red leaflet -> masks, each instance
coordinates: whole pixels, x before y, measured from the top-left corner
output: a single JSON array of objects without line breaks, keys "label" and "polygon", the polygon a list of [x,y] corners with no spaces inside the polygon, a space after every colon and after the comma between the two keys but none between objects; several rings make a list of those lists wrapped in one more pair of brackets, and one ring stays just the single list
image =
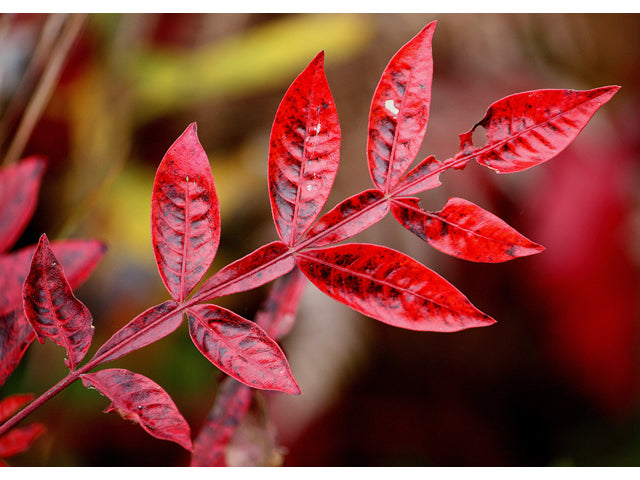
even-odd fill
[{"label": "red leaflet", "polygon": [[[616,86],[608,86],[585,91],[567,90],[539,90],[515,94],[501,99],[490,106],[484,118],[469,131],[460,135],[460,145],[461,151],[455,158],[473,157],[481,164],[489,167],[500,173],[511,173],[527,169],[551,159],[565,148],[580,132],[599,108],[613,97],[620,87]],[[472,133],[479,126],[486,128],[487,142],[484,147],[476,148],[472,142]]]},{"label": "red leaflet", "polygon": [[307,284],[307,280],[297,267],[292,271],[276,280],[270,289],[268,297],[258,312],[255,317],[255,322],[271,337],[277,340],[285,336],[293,326],[295,321],[295,317],[302,295]]},{"label": "red leaflet", "polygon": [[404,176],[393,189],[393,193],[397,195],[413,195],[429,189],[438,187],[441,183],[439,180],[439,174],[443,169],[443,165],[433,156],[429,156],[421,162]]},{"label": "red leaflet", "polygon": [[46,432],[46,428],[41,423],[34,423],[21,427],[16,427],[0,438],[0,458],[5,458],[16,455],[25,451],[28,450],[35,440],[41,435]]},{"label": "red leaflet", "polygon": [[245,319],[226,309],[213,305],[197,305],[186,310],[190,334],[195,345],[206,358],[223,371],[232,377],[249,386],[260,389],[280,391],[286,393],[297,394],[301,393],[291,373],[286,357],[278,345],[255,323]]},{"label": "red leaflet", "polygon": [[369,132],[367,148],[369,171],[375,186],[385,193],[389,192],[414,159],[422,143],[426,130],[429,114],[433,68],[431,44],[436,22],[432,22],[399,50],[386,67],[374,94],[369,117]]},{"label": "red leaflet", "polygon": [[295,80],[287,91],[277,111],[271,133],[268,166],[269,192],[273,216],[278,233],[283,242],[289,246],[294,245],[319,214],[329,194],[338,168],[341,135],[336,108],[324,72],[324,54],[322,51]]},{"label": "red leaflet", "polygon": [[64,275],[63,269],[50,248],[47,236],[43,234],[40,240],[32,261],[30,271],[25,281],[23,292],[24,307],[26,317],[43,344],[46,336],[65,348],[68,356],[64,363],[73,371],[89,349],[93,335],[92,317],[86,306],[76,299]]},{"label": "red leaflet", "polygon": [[189,426],[166,391],[147,377],[124,369],[107,369],[94,373],[81,375],[84,386],[88,388],[94,388],[111,400],[111,403],[104,413],[115,411],[123,418],[137,423],[152,436],[160,439],[172,441],[191,451],[192,445]]},{"label": "red leaflet", "polygon": [[391,209],[396,219],[405,227],[437,249],[447,254],[470,261],[495,263],[507,261],[515,258],[534,254],[545,250],[542,246],[530,241],[499,218],[465,199],[451,198],[441,212],[426,212],[418,206],[420,200],[416,198],[393,199]]},{"label": "red leaflet", "polygon": [[366,190],[343,201],[322,217],[316,223],[306,234],[304,238],[313,239],[316,235],[320,238],[311,242],[311,246],[318,247],[336,243],[355,235],[381,220],[387,214],[389,207],[388,202],[384,201],[384,194],[378,190]]},{"label": "red leaflet", "polygon": [[102,357],[100,363],[114,360],[154,342],[170,334],[180,326],[183,316],[182,312],[173,313],[178,305],[175,301],[170,300],[147,310],[135,318],[117,332],[101,346],[93,358]]},{"label": "red leaflet", "polygon": [[[0,306],[0,385],[2,385],[18,364],[31,343],[36,337],[35,332],[24,316],[22,293],[24,281],[29,271],[31,260],[35,251],[35,246],[30,246],[6,256],[0,256]],[[93,240],[66,240],[50,243],[51,247],[55,255],[65,267],[65,271],[70,287],[75,288],[81,284],[91,273],[106,251],[106,247],[103,243]]]},{"label": "red leaflet", "polygon": [[43,157],[31,156],[14,165],[0,169],[0,253],[7,251],[18,239],[31,218],[36,207],[39,190],[46,163]]},{"label": "red leaflet", "polygon": [[311,250],[295,255],[298,265],[308,278],[321,290],[336,300],[366,315],[388,324],[412,330],[450,332],[473,327],[487,326],[496,322],[478,310],[456,289],[444,279],[418,262],[399,252],[382,246],[363,244],[347,244],[323,249]]},{"label": "red leaflet", "polygon": [[200,280],[213,261],[219,244],[220,234],[220,223],[219,204],[208,158],[197,138],[196,126],[193,122],[167,151],[156,173],[152,196],[152,238],[156,262],[163,281],[174,300],[182,302]]},{"label": "red leaflet", "polygon": [[0,424],[6,420],[23,406],[33,400],[34,395],[29,393],[30,394],[18,394],[12,395],[4,399],[0,400]]},{"label": "red leaflet", "polygon": [[201,300],[227,295],[256,288],[269,282],[290,271],[295,266],[295,262],[289,252],[289,248],[280,241],[276,241],[259,248],[246,256],[230,264],[219,271],[202,284],[196,297]]},{"label": "red leaflet", "polygon": [[208,415],[202,428],[195,441],[191,463],[191,467],[205,467],[226,466],[225,455],[226,448],[238,425],[249,409],[254,391],[249,387],[238,382],[232,378],[226,378],[221,384],[214,405]]}]

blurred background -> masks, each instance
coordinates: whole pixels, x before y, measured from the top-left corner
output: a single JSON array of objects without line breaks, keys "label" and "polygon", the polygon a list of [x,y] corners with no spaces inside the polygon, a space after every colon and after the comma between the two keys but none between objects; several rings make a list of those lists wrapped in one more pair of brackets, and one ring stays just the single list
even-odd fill
[{"label": "blurred background", "polygon": [[[546,88],[589,89],[610,84],[623,86],[616,96],[598,112],[572,145],[549,163],[518,174],[500,176],[476,165],[441,175],[442,187],[422,194],[422,207],[439,211],[451,196],[461,196],[492,212],[547,249],[543,253],[503,264],[473,264],[439,253],[388,218],[353,239],[397,248],[429,266],[460,289],[478,308],[499,321],[491,327],[447,334],[404,331],[359,315],[307,286],[295,328],[282,344],[304,395],[266,394],[270,415],[262,420],[278,433],[279,446],[261,461],[292,466],[640,466],[639,276],[640,258],[640,15],[630,14],[243,14],[3,14],[0,18],[0,156],[6,163],[31,154],[47,155],[49,163],[35,216],[16,248],[35,243],[43,231],[51,238],[89,237],[104,240],[110,249],[93,276],[75,294],[92,312],[96,329],[93,351],[114,332],[146,308],[168,299],[154,264],[150,235],[150,198],[155,171],[165,151],[191,122],[197,122],[200,141],[209,155],[221,205],[222,239],[212,272],[277,238],[271,219],[266,180],[269,132],[277,106],[291,81],[321,49],[325,51],[327,75],[342,126],[341,166],[327,208],[370,186],[365,154],[368,112],[374,89],[389,58],[427,23],[439,20],[433,41],[434,75],[430,122],[419,160],[432,153],[442,161],[458,152],[458,136],[481,119],[490,103],[516,92]],[[176,444],[151,438],[141,428],[112,414],[101,414],[109,401],[75,383],[31,416],[49,428],[30,451],[9,461],[21,466],[187,466],[190,455]],[[109,365],[133,370],[153,379],[169,392],[196,434],[215,398],[221,373],[195,350],[184,325],[172,335]],[[0,397],[19,392],[41,393],[65,375],[64,352],[53,343],[33,343],[21,365],[0,390]],[[250,319],[268,292],[267,287],[219,299],[218,303]],[[247,461],[241,449],[230,450],[228,460],[237,465]]]}]

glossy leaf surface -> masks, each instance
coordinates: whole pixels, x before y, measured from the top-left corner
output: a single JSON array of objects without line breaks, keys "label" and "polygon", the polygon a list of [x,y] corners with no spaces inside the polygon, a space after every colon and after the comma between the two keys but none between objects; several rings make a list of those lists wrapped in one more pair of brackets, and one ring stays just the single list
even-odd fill
[{"label": "glossy leaf surface", "polygon": [[194,442],[194,448],[190,466],[197,467],[213,467],[226,466],[225,456],[226,448],[238,425],[248,410],[253,396],[253,389],[227,376],[221,384],[213,406],[208,414],[204,424]]},{"label": "glossy leaf surface", "polygon": [[272,390],[299,395],[300,391],[293,377],[284,354],[278,345],[256,324],[230,311],[215,305],[197,305],[186,310],[191,338],[198,349],[205,357],[225,373],[245,384],[258,389]]},{"label": "glossy leaf surface", "polygon": [[295,261],[288,252],[289,248],[279,240],[261,247],[249,254],[223,268],[203,283],[199,290],[198,298],[207,299],[218,297],[256,288],[269,282],[290,271],[295,265]]},{"label": "glossy leaf surface", "polygon": [[94,388],[112,401],[105,413],[115,411],[123,418],[137,423],[151,435],[157,438],[174,442],[191,451],[192,447],[190,428],[173,401],[165,390],[145,376],[123,369],[108,369],[93,373],[80,375],[84,386],[88,388]]},{"label": "glossy leaf surface", "polygon": [[422,143],[428,123],[433,69],[432,48],[431,44],[436,22],[432,22],[399,50],[386,67],[374,94],[369,117],[369,129],[367,149],[369,171],[374,184],[377,188],[386,193],[390,191],[415,158]]},{"label": "glossy leaf surface", "polygon": [[17,164],[0,169],[0,253],[8,251],[18,239],[31,218],[36,208],[39,190],[46,163],[42,157],[33,156],[22,160]]},{"label": "glossy leaf surface", "polygon": [[155,257],[163,282],[174,300],[182,302],[202,278],[214,259],[219,244],[220,234],[220,221],[219,204],[208,158],[198,140],[195,123],[192,123],[168,150],[159,166],[154,182],[151,213],[152,223],[152,238]]},{"label": "glossy leaf surface", "polygon": [[[31,260],[35,251],[36,246],[30,246],[8,255],[0,256],[0,329],[0,385],[2,385],[18,364],[29,346],[36,337],[35,332],[24,316],[22,293],[23,285],[29,271]],[[65,267],[65,273],[71,288],[76,288],[89,276],[103,256],[106,250],[105,244],[95,240],[65,240],[50,242],[51,247],[55,255]]]},{"label": "glossy leaf surface", "polygon": [[429,189],[435,188],[441,185],[439,178],[439,170],[442,170],[442,164],[433,156],[429,156],[421,162],[404,176],[402,178],[393,189],[394,193],[407,196],[416,194]]},{"label": "glossy leaf surface", "polygon": [[420,208],[418,204],[420,200],[416,198],[404,198],[393,201],[391,209],[394,216],[404,227],[411,231],[437,249],[447,254],[470,261],[495,263],[507,261],[515,258],[540,253],[545,248],[526,238],[495,215],[466,200],[458,198],[450,198],[443,210],[436,212],[429,212]]},{"label": "glossy leaf surface", "polygon": [[41,423],[33,423],[28,425],[14,428],[1,437],[0,438],[0,458],[7,458],[27,451],[39,436],[46,432],[46,428]]},{"label": "glossy leaf surface", "polygon": [[319,214],[330,192],[338,168],[341,136],[336,109],[324,72],[324,54],[322,51],[294,81],[287,91],[277,111],[271,132],[269,153],[268,174],[269,195],[276,228],[281,239],[288,246],[294,245]]},{"label": "glossy leaf surface", "polygon": [[114,360],[157,341],[175,331],[181,325],[183,316],[182,312],[173,313],[178,305],[175,301],[170,300],[150,308],[135,318],[117,332],[99,348],[94,357],[106,356],[101,359],[101,363]]},{"label": "glossy leaf surface", "polygon": [[305,251],[296,256],[297,264],[313,284],[336,300],[368,316],[388,324],[412,330],[449,332],[489,325],[496,322],[475,308],[466,297],[441,277],[420,263],[397,251],[381,246],[365,244],[346,244],[329,248]]},{"label": "glossy leaf surface", "polygon": [[389,210],[388,202],[384,201],[384,194],[378,190],[366,190],[343,201],[319,219],[304,237],[311,239],[319,237],[311,242],[311,246],[317,247],[333,244],[353,236],[381,220]]},{"label": "glossy leaf surface", "polygon": [[[484,118],[469,131],[459,136],[461,151],[455,158],[470,157],[500,173],[509,173],[521,171],[547,161],[562,151],[580,132],[599,108],[613,97],[620,87],[616,86],[608,86],[585,91],[569,90],[539,90],[515,94],[501,99],[490,106]],[[472,133],[479,125],[486,129],[487,142],[483,147],[477,148],[472,143]]]},{"label": "glossy leaf surface", "polygon": [[74,296],[71,288],[66,278],[62,267],[50,248],[48,238],[43,234],[40,240],[32,261],[30,270],[23,287],[23,299],[26,318],[34,329],[42,344],[45,338],[49,338],[66,349],[68,356],[64,363],[73,371],[89,349],[93,335],[92,317],[87,307]]}]

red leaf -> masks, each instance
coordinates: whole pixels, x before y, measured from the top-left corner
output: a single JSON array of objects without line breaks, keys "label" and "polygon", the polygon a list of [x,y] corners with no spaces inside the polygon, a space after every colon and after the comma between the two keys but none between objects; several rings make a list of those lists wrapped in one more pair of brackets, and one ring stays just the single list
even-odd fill
[{"label": "red leaf", "polygon": [[278,233],[283,242],[289,246],[294,245],[319,214],[330,192],[338,167],[341,134],[336,109],[324,72],[324,54],[322,51],[294,81],[286,93],[277,111],[271,133],[268,166],[269,192],[273,216]]},{"label": "red leaf", "polygon": [[167,151],[156,173],[152,196],[152,238],[156,260],[163,282],[174,300],[182,302],[201,279],[213,261],[219,244],[220,234],[220,221],[219,204],[208,158],[197,138],[196,126],[193,122]]},{"label": "red leaf", "polygon": [[95,358],[107,355],[99,361],[102,363],[114,360],[146,346],[170,334],[180,326],[183,316],[182,312],[173,313],[178,305],[175,301],[170,300],[150,308],[135,318],[117,332],[101,346],[94,356]]},{"label": "red leaf", "polygon": [[[475,158],[481,164],[491,168],[500,173],[509,173],[521,171],[549,160],[562,151],[580,132],[599,108],[613,97],[620,87],[616,86],[608,86],[585,91],[567,90],[539,90],[515,94],[501,99],[490,106],[484,118],[469,131],[460,135],[461,152],[455,158]],[[479,125],[486,129],[487,142],[484,147],[476,148],[472,142],[472,133]]]},{"label": "red leaf", "polygon": [[195,345],[205,357],[225,373],[245,384],[254,388],[279,391],[286,393],[299,394],[300,390],[291,373],[286,357],[278,345],[256,324],[239,316],[232,312],[216,305],[197,305],[186,310],[190,334]]},{"label": "red leaf", "polygon": [[11,430],[0,438],[0,458],[5,458],[13,456],[23,452],[27,451],[39,436],[46,432],[46,428],[41,423],[33,423],[22,427],[17,427]]},{"label": "red leaf", "polygon": [[371,226],[383,218],[389,210],[388,202],[384,201],[384,194],[378,190],[367,190],[345,200],[321,217],[308,232],[304,238],[312,240],[311,245],[315,247],[324,246],[335,243],[351,237]]},{"label": "red leaf", "polygon": [[33,400],[34,395],[30,393],[28,394],[18,394],[12,395],[4,399],[0,400],[0,424],[7,420],[11,416],[23,406]]},{"label": "red leaf", "polygon": [[438,187],[441,183],[439,180],[439,174],[443,169],[442,164],[433,156],[429,156],[421,162],[404,176],[392,190],[395,195],[414,195],[426,190]]},{"label": "red leaf", "polygon": [[[22,288],[30,267],[31,260],[35,251],[36,246],[30,246],[9,255],[0,256],[0,293],[0,351],[0,384],[1,386],[19,363],[28,347],[36,337],[35,332],[24,316],[22,293]],[[89,276],[107,250],[104,244],[95,240],[66,240],[51,242],[51,247],[55,255],[65,267],[68,282],[71,288],[76,288]]]},{"label": "red leaf", "polygon": [[0,252],[6,252],[18,239],[31,218],[36,208],[39,190],[46,163],[44,158],[36,156],[31,156],[14,165],[0,169]]},{"label": "red leaf", "polygon": [[384,193],[388,193],[415,158],[422,143],[426,130],[429,114],[433,68],[431,44],[436,22],[432,22],[399,50],[386,67],[374,94],[369,117],[369,131],[367,148],[369,169],[374,185]]},{"label": "red leaf", "polygon": [[292,271],[276,280],[270,290],[267,298],[255,317],[255,321],[268,335],[277,340],[285,336],[293,326],[295,321],[295,317],[302,295],[307,284],[307,280],[297,267]]},{"label": "red leaf", "polygon": [[420,200],[416,198],[393,199],[391,210],[396,219],[405,227],[437,249],[447,254],[470,261],[495,263],[507,261],[515,258],[540,253],[545,248],[524,237],[502,220],[491,213],[466,200],[452,197],[441,212],[426,212],[418,206]]},{"label": "red leaf", "polygon": [[68,356],[64,363],[73,371],[89,349],[93,334],[92,317],[86,306],[76,299],[64,275],[63,269],[50,248],[47,236],[43,234],[40,240],[32,261],[30,270],[23,288],[23,296],[25,313],[26,317],[36,332],[41,342],[47,337],[66,349]]},{"label": "red leaf", "polygon": [[155,438],[172,441],[191,451],[192,449],[191,434],[189,426],[166,391],[147,377],[124,369],[107,369],[94,373],[80,375],[84,386],[88,388],[94,388],[111,400],[111,403],[104,413],[115,411],[123,418],[137,423],[146,431]]},{"label": "red leaf", "polygon": [[231,294],[256,288],[269,282],[287,273],[295,266],[295,262],[289,252],[289,248],[280,241],[276,241],[259,248],[248,255],[230,264],[219,271],[202,284],[196,297],[202,300]]},{"label": "red leaf", "polygon": [[221,384],[214,404],[207,417],[204,424],[195,441],[191,463],[191,467],[205,467],[226,466],[225,455],[226,447],[235,432],[238,425],[248,410],[253,396],[253,390],[231,378],[227,377]]},{"label": "red leaf", "polygon": [[324,249],[310,250],[296,255],[298,266],[319,289],[338,301],[366,315],[390,325],[413,330],[449,332],[492,324],[496,322],[475,308],[466,297],[440,276],[404,254],[382,246],[363,244],[346,244]]}]

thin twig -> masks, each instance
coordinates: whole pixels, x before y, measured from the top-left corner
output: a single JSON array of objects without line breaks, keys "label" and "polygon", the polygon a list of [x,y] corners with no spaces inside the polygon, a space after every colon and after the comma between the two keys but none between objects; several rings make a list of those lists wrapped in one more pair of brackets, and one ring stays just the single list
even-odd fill
[{"label": "thin twig", "polygon": [[68,20],[51,56],[51,60],[48,64],[32,98],[29,103],[16,133],[4,159],[4,165],[12,164],[17,161],[21,155],[41,114],[48,103],[70,49],[81,30],[87,14],[72,14]]}]

